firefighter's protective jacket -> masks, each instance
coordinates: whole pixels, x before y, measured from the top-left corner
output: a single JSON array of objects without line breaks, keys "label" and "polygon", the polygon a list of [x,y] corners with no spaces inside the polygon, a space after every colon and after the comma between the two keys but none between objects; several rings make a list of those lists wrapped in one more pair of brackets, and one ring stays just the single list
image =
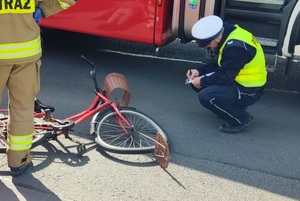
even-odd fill
[{"label": "firefighter's protective jacket", "polygon": [[41,48],[40,29],[37,23],[33,19],[33,12],[35,11],[35,7],[36,3],[35,0],[15,0],[11,1],[0,1],[0,22],[1,26],[0,37],[0,64],[19,64],[38,60],[41,56]]}]

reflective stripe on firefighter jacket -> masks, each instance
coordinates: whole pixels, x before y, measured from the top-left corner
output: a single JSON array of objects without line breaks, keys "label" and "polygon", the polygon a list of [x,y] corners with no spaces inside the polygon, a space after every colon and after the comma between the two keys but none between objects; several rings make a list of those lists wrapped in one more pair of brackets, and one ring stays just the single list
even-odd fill
[{"label": "reflective stripe on firefighter jacket", "polygon": [[17,151],[27,150],[31,148],[32,144],[32,142],[33,134],[26,135],[22,136],[17,136],[9,134],[8,137],[8,149],[12,150]]},{"label": "reflective stripe on firefighter jacket", "polygon": [[235,81],[241,85],[247,87],[256,87],[263,86],[266,82],[267,73],[265,65],[265,60],[264,53],[261,46],[255,37],[249,32],[241,28],[237,25],[235,25],[236,29],[229,34],[229,35],[223,44],[219,51],[218,61],[218,65],[220,66],[222,55],[223,50],[226,46],[227,42],[232,39],[242,41],[248,44],[256,49],[256,54],[252,60],[243,67],[240,71],[238,75],[236,76]]},{"label": "reflective stripe on firefighter jacket", "polygon": [[14,43],[0,44],[0,59],[10,59],[25,58],[33,56],[39,54],[41,51],[41,42],[40,37],[30,41],[18,43]]},{"label": "reflective stripe on firefighter jacket", "polygon": [[70,7],[70,4],[67,3],[60,0],[58,0],[59,3],[61,8],[64,9],[66,9]]},{"label": "reflective stripe on firefighter jacket", "polygon": [[0,1],[0,14],[6,14],[10,13],[15,14],[13,13],[18,14],[33,13],[35,10],[35,0],[4,0]]},{"label": "reflective stripe on firefighter jacket", "polygon": [[[21,38],[17,35],[20,35],[19,30],[13,27],[8,29],[12,31],[17,31],[18,33],[11,32],[11,36],[6,36],[3,40],[6,42],[0,42],[0,60],[4,60],[19,59],[27,58],[38,55],[42,52],[41,46],[41,40],[39,35],[33,36],[36,38],[30,38],[30,40],[21,41],[17,41],[13,40],[14,35],[16,35],[15,39]],[[26,20],[28,15],[33,16],[31,15],[35,10],[35,0],[0,0],[0,16],[5,16],[16,15],[20,16],[20,20]],[[7,16],[6,19],[10,19]],[[11,40],[8,39],[11,37]],[[14,25],[17,26],[19,25]],[[28,27],[31,28],[33,27]]]}]

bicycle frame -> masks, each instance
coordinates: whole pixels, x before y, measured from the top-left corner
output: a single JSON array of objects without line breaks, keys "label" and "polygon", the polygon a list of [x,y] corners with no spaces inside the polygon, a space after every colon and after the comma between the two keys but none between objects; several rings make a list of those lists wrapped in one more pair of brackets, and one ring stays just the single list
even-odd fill
[{"label": "bicycle frame", "polygon": [[[92,62],[82,55],[81,58],[83,59],[92,66],[95,68],[90,73],[91,77],[89,77],[93,80],[95,89],[94,88],[95,97],[89,108],[79,113],[72,116],[66,118],[65,120],[73,121],[75,126],[91,117],[98,112],[108,107],[112,108],[116,113],[118,118],[117,119],[118,122],[121,127],[126,134],[128,132],[127,131],[124,126],[125,125],[126,125],[131,128],[131,125],[123,116],[120,112],[120,111],[117,104],[110,100],[109,97],[106,97],[101,89],[98,84],[96,78],[96,68],[94,64]],[[41,117],[50,118],[50,120],[54,120],[48,110],[48,114],[44,113],[35,113],[35,117]],[[51,128],[43,127],[34,127],[37,128],[49,130],[53,129],[50,124]],[[67,129],[62,129],[65,130]]]},{"label": "bicycle frame", "polygon": [[[119,110],[119,109],[116,104],[102,94],[103,93],[98,92],[92,103],[90,107],[82,112],[75,115],[67,118],[69,120],[73,120],[75,123],[75,125],[81,123],[92,116],[93,115],[103,109],[109,106],[114,110],[121,119],[127,126],[131,126],[131,125],[122,115]],[[104,102],[102,104],[98,105],[100,102]]]},{"label": "bicycle frame", "polygon": [[[91,61],[90,61],[83,56],[80,56],[95,68],[90,73],[92,80],[93,80],[95,89],[94,88],[95,97],[92,102],[90,106],[85,110],[72,116],[68,117],[64,119],[55,119],[52,115],[50,109],[44,105],[39,109],[39,113],[34,111],[35,122],[34,129],[37,130],[43,130],[47,132],[43,134],[47,136],[46,140],[52,139],[56,140],[58,136],[63,134],[66,138],[78,144],[79,145],[78,149],[84,148],[84,144],[76,140],[72,139],[69,135],[69,131],[75,126],[85,121],[97,113],[106,108],[111,108],[116,114],[116,120],[125,134],[129,134],[128,128],[132,128],[132,124],[122,115],[120,111],[119,106],[126,106],[118,102],[114,102],[110,100],[109,96],[113,89],[110,88],[104,91],[100,88],[97,82],[96,77],[96,68]],[[8,109],[0,109],[1,113],[8,113]],[[122,75],[118,74],[119,76],[116,81],[118,82]],[[117,73],[111,73],[113,78]],[[2,128],[7,125],[0,125]],[[108,84],[107,81],[103,83]],[[127,95],[129,93],[127,90]]]},{"label": "bicycle frame", "polygon": [[[91,124],[94,130],[97,126],[97,137],[95,140],[103,149],[110,151],[117,151],[114,153],[148,153],[149,150],[152,151],[151,145],[154,141],[154,151],[156,160],[161,167],[165,169],[169,163],[170,155],[167,140],[167,136],[164,130],[149,117],[137,111],[134,114],[138,113],[144,121],[155,129],[155,139],[137,130],[130,118],[127,120],[127,114],[129,107],[122,112],[120,107],[125,107],[129,105],[130,93],[126,78],[122,75],[117,73],[108,74],[104,80],[103,85],[103,91],[99,86],[96,79],[96,66],[83,56],[81,57],[94,67],[89,76],[94,82],[94,91],[95,96],[90,106],[86,109],[76,114],[63,119],[55,119],[52,115],[54,108],[43,104],[39,101],[35,100],[34,117],[35,117],[34,126],[35,131],[33,135],[36,145],[43,140],[57,140],[58,136],[63,134],[65,137],[73,142],[78,144],[77,149],[78,153],[81,154],[86,151],[85,144],[74,139],[69,136],[69,131],[75,126],[87,120],[88,118],[93,117]],[[106,119],[112,117],[114,124],[126,135],[131,139],[133,139],[133,133],[137,133],[145,139],[150,140],[152,143],[144,142],[144,140],[139,140],[140,147],[126,147],[123,149],[115,149],[106,146],[99,135],[101,129],[100,125],[105,124],[110,125]],[[124,90],[123,97],[119,100],[114,102],[110,99],[113,90],[118,88]],[[109,109],[107,117],[106,115],[98,117],[97,113],[102,111],[107,108]],[[0,110],[0,112],[4,114],[4,120],[8,119],[7,118],[8,109]],[[6,141],[5,134],[4,136],[0,135],[3,141]],[[7,126],[5,121],[1,127],[3,128]]]},{"label": "bicycle frame", "polygon": [[[66,120],[74,121],[75,126],[83,122],[98,112],[104,109],[105,108],[110,107],[115,111],[118,116],[119,120],[120,119],[119,123],[120,125],[123,129],[126,134],[127,132],[125,128],[124,129],[124,124],[130,127],[131,125],[123,116],[120,112],[120,111],[117,105],[104,95],[103,94],[102,92],[98,92],[89,108],[79,113],[72,116],[66,118]],[[35,126],[35,128],[48,130],[52,130],[51,124],[48,125],[50,126]],[[43,112],[39,113],[35,113],[35,117],[40,117],[45,116],[46,112]],[[54,120],[52,116],[52,120]],[[101,103],[100,105],[98,104]]]}]

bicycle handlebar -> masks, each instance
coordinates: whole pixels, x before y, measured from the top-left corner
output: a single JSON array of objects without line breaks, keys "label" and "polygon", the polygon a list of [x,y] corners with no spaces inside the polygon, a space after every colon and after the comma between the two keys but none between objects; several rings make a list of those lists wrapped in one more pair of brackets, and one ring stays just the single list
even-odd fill
[{"label": "bicycle handlebar", "polygon": [[93,70],[91,71],[90,72],[91,77],[94,83],[95,90],[96,92],[100,92],[102,91],[101,88],[100,88],[98,83],[96,79],[96,67],[93,62],[88,59],[83,55],[82,54],[80,58],[84,60],[93,67]]},{"label": "bicycle handlebar", "polygon": [[88,59],[83,55],[81,55],[82,60],[83,59],[88,63],[95,68],[96,68],[92,61],[91,61]]}]

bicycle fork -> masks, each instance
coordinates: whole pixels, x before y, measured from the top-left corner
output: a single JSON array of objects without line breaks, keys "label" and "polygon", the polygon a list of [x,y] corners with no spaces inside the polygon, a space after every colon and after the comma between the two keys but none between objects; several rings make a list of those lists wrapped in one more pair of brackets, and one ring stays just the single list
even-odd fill
[{"label": "bicycle fork", "polygon": [[123,130],[125,134],[129,134],[127,129],[124,127],[127,126],[131,128],[132,126],[133,125],[129,122],[127,120],[121,113],[120,111],[114,103],[112,103],[111,106],[115,111],[117,113],[116,120],[120,126],[122,130]]}]

